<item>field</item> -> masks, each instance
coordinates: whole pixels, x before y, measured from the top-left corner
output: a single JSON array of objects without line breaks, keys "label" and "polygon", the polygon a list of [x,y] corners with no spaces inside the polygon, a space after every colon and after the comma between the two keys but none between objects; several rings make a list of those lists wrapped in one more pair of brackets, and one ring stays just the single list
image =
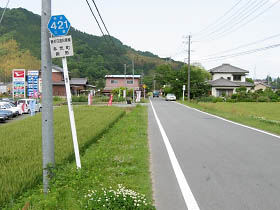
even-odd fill
[{"label": "field", "polygon": [[6,209],[21,209],[24,205],[31,209],[107,209],[134,209],[151,210],[155,208],[151,205],[152,197],[152,192],[149,168],[149,153],[147,137],[147,107],[138,106],[135,108],[127,110],[126,115],[122,118],[105,134],[96,142],[87,148],[81,158],[82,164],[82,169],[77,171],[74,163],[69,163],[59,167],[55,172],[55,176],[52,180],[50,191],[46,197],[42,192],[42,185],[26,193],[12,205],[10,204]]},{"label": "field", "polygon": [[[0,150],[0,209],[4,202],[12,202],[13,199],[26,190],[41,182],[42,169],[41,118],[41,114],[36,114],[38,115],[26,119],[9,123],[0,127],[0,141],[1,145]],[[79,106],[74,108],[78,139],[81,153],[85,150],[87,146],[95,141],[112,125],[125,114],[125,111],[116,107],[97,107]],[[54,125],[55,147],[55,157],[57,165],[73,160],[73,147],[70,127],[67,107],[65,106],[54,109]]]},{"label": "field", "polygon": [[227,103],[223,102],[217,103],[208,103],[206,102],[192,103],[185,102],[183,103],[191,107],[196,108],[209,113],[237,122],[254,127],[260,129],[274,133],[280,135],[280,102],[270,103],[245,102],[233,103]]}]

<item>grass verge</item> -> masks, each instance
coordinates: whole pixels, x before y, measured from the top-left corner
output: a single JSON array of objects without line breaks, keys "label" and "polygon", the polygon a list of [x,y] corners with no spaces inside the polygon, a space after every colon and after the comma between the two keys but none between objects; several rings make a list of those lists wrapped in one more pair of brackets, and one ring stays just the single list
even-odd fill
[{"label": "grass verge", "polygon": [[52,181],[51,187],[47,197],[42,193],[39,188],[31,193],[24,195],[11,209],[17,209],[21,208],[25,205],[30,209],[86,209],[84,208],[94,209],[155,209],[150,203],[152,200],[152,191],[149,168],[149,151],[147,137],[147,107],[138,106],[120,120],[103,136],[97,142],[89,147],[81,158],[82,164],[82,169],[77,171],[74,163],[59,167],[55,172],[55,177]]},{"label": "grass verge", "polygon": [[223,103],[225,102],[217,103],[206,103],[208,102],[191,103],[184,101],[185,102],[179,101],[188,106],[210,113],[239,123],[253,127],[270,132],[276,134],[280,135],[280,103],[273,103],[275,102],[267,103],[250,102],[228,103]]},{"label": "grass verge", "polygon": [[[7,202],[12,202],[18,195],[40,183],[42,179],[42,154],[41,131],[41,114],[37,114],[36,116],[26,118],[26,119],[9,123],[0,127],[1,146],[0,151],[0,207]],[[75,113],[75,117],[79,146],[82,154],[87,146],[95,141],[115,122],[125,114],[125,111],[116,107],[99,107],[80,106],[74,107]],[[54,128],[55,150],[55,157],[57,165],[73,160],[73,146],[67,106],[54,109]]]}]

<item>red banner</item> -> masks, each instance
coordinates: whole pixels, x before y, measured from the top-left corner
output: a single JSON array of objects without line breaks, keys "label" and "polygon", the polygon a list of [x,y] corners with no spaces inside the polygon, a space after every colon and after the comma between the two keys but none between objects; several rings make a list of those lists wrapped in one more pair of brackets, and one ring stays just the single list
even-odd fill
[{"label": "red banner", "polygon": [[108,106],[112,106],[113,95],[111,94],[108,104]]}]

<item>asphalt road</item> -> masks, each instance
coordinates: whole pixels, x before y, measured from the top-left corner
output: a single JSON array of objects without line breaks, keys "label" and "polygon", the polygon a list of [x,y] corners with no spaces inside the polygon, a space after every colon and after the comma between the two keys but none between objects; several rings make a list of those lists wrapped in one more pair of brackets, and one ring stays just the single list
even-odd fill
[{"label": "asphalt road", "polygon": [[[276,210],[280,209],[280,138],[272,136],[216,118],[173,102],[167,102],[160,98],[152,99],[149,108],[149,135],[151,151],[151,162],[154,192],[155,203],[158,210],[179,210],[183,209],[196,210]],[[166,137],[161,133],[153,111],[153,107],[162,126],[162,130],[166,133]],[[173,150],[174,156],[171,155]]]}]

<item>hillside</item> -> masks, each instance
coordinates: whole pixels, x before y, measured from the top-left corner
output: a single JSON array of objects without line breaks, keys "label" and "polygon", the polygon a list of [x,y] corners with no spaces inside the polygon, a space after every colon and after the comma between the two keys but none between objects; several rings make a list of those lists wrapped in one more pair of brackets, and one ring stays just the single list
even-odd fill
[{"label": "hillside", "polygon": [[[106,74],[123,74],[124,69],[123,64],[130,64],[133,57],[135,62],[135,74],[140,74],[149,75],[152,69],[154,69],[157,65],[164,64],[165,60],[149,52],[143,52],[135,50],[130,47],[125,45],[119,40],[113,37],[112,38],[117,48],[117,51],[112,44],[108,44],[105,39],[109,40],[109,37],[101,37],[88,34],[75,29],[76,28],[71,28],[68,34],[73,36],[74,57],[69,57],[68,61],[69,69],[73,77],[88,77],[90,82],[93,84],[101,84]],[[38,63],[40,59],[40,16],[22,8],[16,9],[7,9],[3,20],[0,27],[0,42],[5,43],[10,40],[15,40],[14,46],[18,47],[19,53],[28,54]],[[12,68],[28,68],[23,59],[21,66],[18,62],[16,65],[9,65],[6,69],[0,68],[0,73],[11,71]],[[8,54],[12,54],[5,51],[10,50],[8,49],[3,51],[0,46],[1,53],[0,56],[6,55],[10,61]],[[175,68],[181,66],[181,63],[172,61],[172,64]],[[61,65],[61,61],[58,59],[54,59],[53,63]],[[127,74],[131,73],[131,65],[128,65]],[[0,8],[1,14],[4,10]],[[30,68],[34,68],[33,64]]]}]

